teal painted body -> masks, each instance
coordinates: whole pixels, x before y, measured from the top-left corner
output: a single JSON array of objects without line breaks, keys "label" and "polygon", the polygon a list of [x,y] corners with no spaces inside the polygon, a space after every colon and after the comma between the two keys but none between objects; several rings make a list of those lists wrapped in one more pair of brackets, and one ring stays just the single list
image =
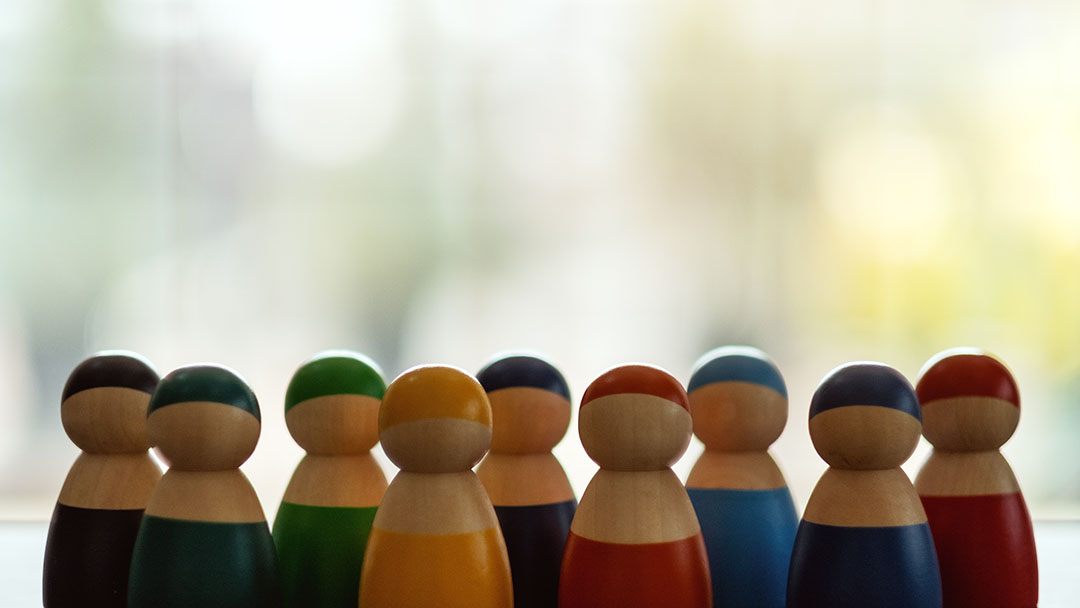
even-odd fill
[{"label": "teal painted body", "polygon": [[265,522],[241,523],[192,521],[144,515],[133,552],[128,592],[129,608],[276,608],[281,606],[281,591],[274,543]]}]

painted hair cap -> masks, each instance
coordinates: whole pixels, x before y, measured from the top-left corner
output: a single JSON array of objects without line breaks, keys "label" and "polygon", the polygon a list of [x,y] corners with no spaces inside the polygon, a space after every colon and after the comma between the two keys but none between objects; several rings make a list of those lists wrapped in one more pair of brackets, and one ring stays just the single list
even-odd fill
[{"label": "painted hair cap", "polygon": [[823,380],[814,394],[810,406],[810,419],[823,411],[846,406],[879,406],[898,410],[908,414],[921,421],[921,408],[913,388],[906,378],[895,369],[885,364],[874,362],[853,362],[835,368]]},{"label": "painted hair cap", "polygon": [[193,364],[176,369],[164,377],[151,398],[148,408],[148,415],[156,410],[173,404],[189,402],[210,402],[233,406],[251,413],[256,419],[261,420],[260,409],[255,395],[247,383],[234,371],[226,367],[215,364]]},{"label": "painted hair cap", "polygon": [[76,366],[67,379],[62,394],[62,401],[81,391],[97,388],[109,387],[128,388],[152,394],[159,383],[159,375],[150,362],[142,356],[131,351],[111,350],[96,353]]},{"label": "painted hair cap", "polygon": [[602,397],[619,394],[645,394],[660,397],[672,402],[689,411],[689,401],[685,390],[679,381],[666,371],[658,367],[646,364],[626,364],[609,369],[592,382],[582,397],[582,408],[591,401]]},{"label": "painted hair cap", "polygon": [[541,357],[522,353],[498,356],[484,366],[478,373],[476,378],[488,393],[507,388],[536,388],[556,394],[569,401],[570,397],[569,387],[564,377],[555,366]]},{"label": "painted hair cap", "polygon": [[687,390],[691,392],[705,385],[722,382],[744,382],[758,384],[774,390],[786,398],[788,396],[785,383],[779,369],[767,354],[756,348],[748,346],[722,346],[708,352],[695,363]]},{"label": "painted hair cap", "polygon": [[940,399],[960,397],[987,397],[999,399],[1020,407],[1019,389],[1011,372],[1002,361],[980,349],[974,348],[956,348],[943,351],[930,359],[921,372],[916,388],[919,400],[924,404]]},{"label": "painted hair cap", "polygon": [[347,394],[361,395],[381,399],[386,391],[386,383],[381,370],[375,362],[363,354],[345,350],[331,350],[318,353],[300,366],[294,374],[287,388],[285,398],[285,411],[307,400],[323,396]]}]

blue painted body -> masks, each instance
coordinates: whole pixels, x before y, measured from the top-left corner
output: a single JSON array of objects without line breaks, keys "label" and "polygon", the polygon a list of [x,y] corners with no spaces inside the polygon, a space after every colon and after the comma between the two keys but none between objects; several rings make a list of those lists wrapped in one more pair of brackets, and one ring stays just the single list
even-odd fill
[{"label": "blue painted body", "polygon": [[930,529],[927,523],[905,526],[877,527],[842,527],[812,523],[804,520],[800,523],[794,546],[787,592],[789,608],[942,608],[942,591],[938,563]]},{"label": "blue painted body", "polygon": [[686,488],[697,513],[709,558],[713,593],[713,607],[718,608],[784,608],[791,553],[798,523],[798,519],[789,489],[785,486],[777,489],[756,490]]}]

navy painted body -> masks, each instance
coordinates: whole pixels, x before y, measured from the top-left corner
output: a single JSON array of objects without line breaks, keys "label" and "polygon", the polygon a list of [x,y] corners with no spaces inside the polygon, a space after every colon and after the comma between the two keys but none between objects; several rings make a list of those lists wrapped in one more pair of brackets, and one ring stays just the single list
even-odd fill
[{"label": "navy painted body", "polygon": [[510,561],[514,593],[514,608],[554,608],[558,601],[559,575],[565,545],[576,508],[576,499],[562,502],[538,505],[520,506],[494,506],[505,541]]},{"label": "navy painted body", "polygon": [[786,586],[792,549],[798,524],[798,517],[789,489],[785,487],[763,490],[686,488],[698,516],[709,559],[713,593],[713,607],[718,608],[783,608],[786,600]]},{"label": "navy painted body", "polygon": [[937,558],[928,523],[904,526],[876,527],[845,527],[824,525],[805,521],[800,523],[794,546],[787,592],[789,608],[942,608],[942,590]]},{"label": "navy painted body", "polygon": [[127,605],[128,578],[132,552],[143,513],[142,509],[128,510],[92,509],[69,506],[58,502],[53,514],[46,543],[43,579],[43,604],[48,608],[55,608],[83,606],[122,607]]}]

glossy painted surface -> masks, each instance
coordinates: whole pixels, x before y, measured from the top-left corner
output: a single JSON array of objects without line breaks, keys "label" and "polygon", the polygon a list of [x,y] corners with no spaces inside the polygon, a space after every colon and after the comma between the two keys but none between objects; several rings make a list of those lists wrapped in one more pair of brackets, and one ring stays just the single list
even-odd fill
[{"label": "glossy painted surface", "polygon": [[1018,407],[1020,403],[1018,387],[1010,371],[1001,361],[980,351],[968,352],[945,351],[930,361],[919,379],[916,388],[920,401],[925,404],[933,400],[957,397],[990,397],[1009,402]]},{"label": "glossy painted surface", "polygon": [[429,608],[433,606],[444,608],[512,608],[513,594],[506,555],[499,529],[495,527],[475,532],[456,534],[412,534],[387,531],[375,527],[371,532],[360,584],[360,608]]},{"label": "glossy painted surface", "polygon": [[377,507],[336,507],[300,505],[282,501],[274,521],[273,534],[278,557],[285,606],[300,608],[310,606],[355,608],[358,603],[360,574],[365,550]]},{"label": "glossy painted surface", "polygon": [[128,582],[132,553],[143,512],[142,509],[119,510],[103,509],[89,509],[57,504],[53,513],[45,546],[43,581],[43,599],[45,608],[84,606],[117,607],[126,606]]},{"label": "glossy painted surface", "polygon": [[689,409],[688,399],[684,388],[675,378],[662,369],[647,365],[631,364],[618,366],[607,371],[591,383],[583,395],[581,405],[583,407],[593,400],[608,396],[620,394],[637,394],[652,395],[673,402],[685,409]]},{"label": "glossy painted surface", "polygon": [[776,366],[763,351],[751,347],[721,347],[704,354],[696,364],[686,391],[691,392],[709,384],[721,382],[748,382],[771,388],[786,398],[787,394],[785,382]]},{"label": "glossy painted surface", "polygon": [[125,351],[106,351],[95,355],[80,363],[71,373],[64,387],[61,399],[65,400],[76,393],[93,388],[109,387],[128,388],[147,393],[153,393],[159,381],[159,377],[152,364],[140,355]]},{"label": "glossy painted surface", "polygon": [[272,608],[281,606],[281,590],[274,544],[265,522],[245,523],[206,522],[166,518],[147,515],[143,518],[133,554],[129,585],[129,605],[133,608],[189,608],[195,606],[202,608]]},{"label": "glossy painted surface", "polygon": [[222,366],[203,364],[182,367],[170,373],[163,378],[150,401],[148,414],[168,405],[189,402],[212,402],[233,406],[252,414],[257,419],[261,419],[260,409],[255,395],[247,384],[232,371]]},{"label": "glossy painted surface", "polygon": [[933,535],[940,566],[945,607],[952,608],[1033,608],[1038,604],[1039,580],[1034,532],[1025,502],[1020,493],[997,495],[969,496],[923,496],[922,500]]},{"label": "glossy painted surface", "polygon": [[712,603],[705,545],[700,534],[676,541],[658,543],[628,544],[602,542],[583,537],[571,532],[568,538],[560,578],[559,608],[650,608],[661,606],[668,608],[710,608]]},{"label": "glossy painted surface", "polygon": [[835,369],[824,379],[815,392],[810,405],[810,417],[834,408],[848,406],[878,406],[899,410],[921,420],[921,409],[913,388],[906,378],[893,368],[877,363],[851,363]]},{"label": "glossy painted surface", "polygon": [[286,391],[285,408],[286,412],[296,405],[312,398],[330,395],[347,394],[362,395],[381,399],[387,387],[381,372],[374,362],[361,354],[342,351],[331,351],[317,355],[300,366],[293,376]]},{"label": "glossy painted surface", "polygon": [[557,605],[560,570],[565,546],[576,506],[576,500],[529,506],[494,506],[506,544],[512,575],[515,608],[532,608],[553,607]]},{"label": "glossy painted surface", "polygon": [[561,373],[550,363],[538,357],[526,355],[514,355],[495,359],[477,373],[477,379],[488,393],[502,389],[528,387],[549,391],[569,400],[570,396],[568,385]]},{"label": "glossy painted surface", "polygon": [[379,426],[380,432],[398,424],[437,418],[456,418],[480,423],[490,427],[492,423],[490,405],[485,391],[478,381],[467,373],[455,367],[434,365],[414,368],[405,372],[392,382],[383,397],[383,404],[379,413]]},{"label": "glossy painted surface", "polygon": [[747,490],[686,488],[697,514],[709,559],[714,608],[781,608],[785,605],[788,571],[798,520],[790,492],[786,487],[769,490]]},{"label": "glossy painted surface", "polygon": [[787,591],[789,608],[942,608],[941,582],[929,524],[882,527],[844,527],[819,524],[804,520],[800,523],[793,550]]}]

